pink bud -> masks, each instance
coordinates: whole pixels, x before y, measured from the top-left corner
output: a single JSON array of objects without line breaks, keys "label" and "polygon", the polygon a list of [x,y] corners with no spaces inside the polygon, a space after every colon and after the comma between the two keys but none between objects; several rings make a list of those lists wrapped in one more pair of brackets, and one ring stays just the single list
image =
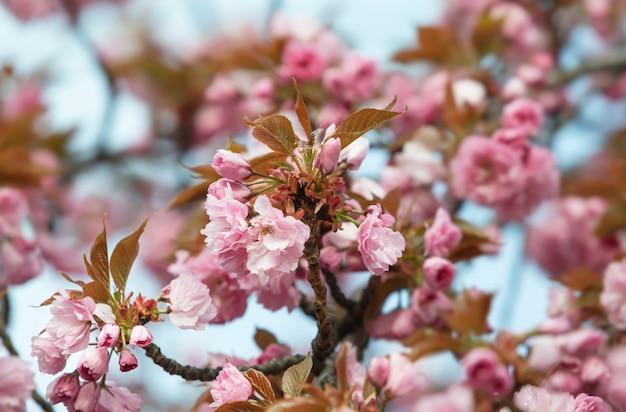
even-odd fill
[{"label": "pink bud", "polygon": [[80,388],[80,382],[78,376],[74,373],[70,374],[64,374],[50,383],[47,388],[46,394],[46,398],[49,399],[52,404],[62,403],[66,404],[72,404],[74,400],[75,400]]},{"label": "pink bud", "polygon": [[232,152],[228,150],[221,149],[216,152],[213,159],[212,167],[223,177],[238,181],[244,180],[250,176],[252,172],[249,163],[241,154]]},{"label": "pink bud", "polygon": [[373,357],[370,362],[370,365],[368,371],[368,375],[372,383],[379,388],[384,387],[389,377],[389,359],[386,357]]},{"label": "pink bud", "polygon": [[429,256],[447,257],[452,249],[460,243],[462,236],[461,230],[451,221],[450,216],[444,208],[439,208],[436,213],[432,226],[428,227],[424,235],[425,252]]},{"label": "pink bud", "polygon": [[424,279],[428,287],[437,290],[446,288],[451,284],[455,274],[455,266],[449,261],[443,258],[437,257],[431,257],[426,259],[423,265]]},{"label": "pink bud", "polygon": [[248,187],[243,184],[230,179],[225,178],[221,178],[211,184],[208,189],[208,193],[214,196],[218,199],[224,199],[228,190],[232,192],[233,199],[237,200],[243,203],[245,203],[252,192]]},{"label": "pink bud", "polygon": [[115,346],[120,336],[120,327],[116,324],[105,324],[102,328],[98,337],[98,347],[106,348],[110,348]]},{"label": "pink bud", "polygon": [[83,353],[79,361],[77,369],[80,375],[84,380],[91,381],[96,381],[102,377],[108,370],[108,349],[90,346]]},{"label": "pink bud", "polygon": [[253,389],[249,380],[233,365],[227,362],[219,373],[216,379],[213,383],[210,392],[214,401],[210,406],[213,407],[217,407],[227,402],[244,401],[248,399],[253,394]]},{"label": "pink bud", "polygon": [[319,153],[315,161],[315,166],[319,168],[325,174],[331,174],[337,167],[341,150],[341,143],[340,139],[336,138],[330,138],[324,142]]},{"label": "pink bud", "polygon": [[594,353],[607,339],[607,335],[602,331],[594,329],[578,329],[567,334],[559,336],[558,342],[565,353],[578,357],[585,357]]},{"label": "pink bud", "polygon": [[593,411],[594,412],[611,412],[611,407],[601,398],[594,396],[590,396],[584,393],[580,393],[575,399],[574,411],[577,412]]},{"label": "pink bud", "polygon": [[145,326],[141,325],[135,325],[131,331],[129,342],[130,346],[134,349],[137,344],[137,346],[144,347],[150,344],[153,340],[153,336],[149,330]]},{"label": "pink bud", "polygon": [[101,387],[94,382],[87,382],[83,384],[79,390],[73,405],[75,412],[95,412],[99,402],[101,390]]},{"label": "pink bud", "polygon": [[477,348],[471,350],[461,361],[467,376],[468,383],[474,387],[482,389],[490,396],[496,398],[500,398],[507,394],[512,388],[514,383],[510,375],[506,366],[502,364],[497,354],[492,350],[488,348]]},{"label": "pink bud", "polygon": [[124,350],[120,355],[119,360],[119,364],[121,372],[127,372],[135,369],[138,365],[138,361],[136,357],[133,353],[128,350]]}]

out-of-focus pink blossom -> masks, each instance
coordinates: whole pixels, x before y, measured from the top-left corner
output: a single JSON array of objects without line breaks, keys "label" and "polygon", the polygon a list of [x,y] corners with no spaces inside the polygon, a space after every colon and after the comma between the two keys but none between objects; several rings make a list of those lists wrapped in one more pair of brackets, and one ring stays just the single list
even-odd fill
[{"label": "out-of-focus pink blossom", "polygon": [[348,110],[344,104],[337,102],[330,102],[325,104],[321,108],[317,116],[317,120],[319,124],[322,128],[326,128],[332,124],[340,124],[349,114]]},{"label": "out-of-focus pink blossom", "polygon": [[612,408],[601,398],[596,396],[591,396],[584,393],[580,393],[574,400],[575,401],[573,412],[611,412]]},{"label": "out-of-focus pink blossom", "polygon": [[30,398],[35,387],[34,378],[34,374],[29,369],[29,364],[25,361],[16,356],[8,356],[0,358],[0,410],[12,412],[25,411],[25,401]]},{"label": "out-of-focus pink blossom", "polygon": [[105,324],[101,329],[97,339],[99,347],[110,348],[115,346],[120,336],[120,327],[116,324]]},{"label": "out-of-focus pink blossom", "polygon": [[587,328],[583,329],[579,329],[557,337],[557,343],[562,349],[564,353],[582,359],[587,357],[596,352],[597,349],[607,341],[607,334],[603,331],[591,328]]},{"label": "out-of-focus pink blossom", "polygon": [[486,90],[484,84],[472,79],[457,79],[451,85],[456,107],[462,108],[466,105],[480,108],[484,105],[486,97]]},{"label": "out-of-focus pink blossom", "polygon": [[54,0],[2,0],[2,3],[8,7],[10,11],[16,15],[20,20],[27,21],[48,16],[56,10],[58,5]]},{"label": "out-of-focus pink blossom", "polygon": [[451,386],[442,392],[430,394],[426,394],[420,397],[415,406],[412,412],[431,412],[435,411],[442,412],[474,412],[475,408],[474,394],[472,389],[465,385],[456,384]]},{"label": "out-of-focus pink blossom", "polygon": [[98,412],[112,412],[116,411],[135,412],[140,412],[143,405],[143,399],[138,395],[131,392],[125,387],[119,387],[114,381],[106,380],[106,390],[101,391],[98,406]]},{"label": "out-of-focus pink blossom", "polygon": [[395,339],[401,339],[411,334],[420,325],[413,310],[409,309],[398,309],[389,313],[378,316],[371,324],[369,330],[370,335],[374,338]]},{"label": "out-of-focus pink blossom", "polygon": [[401,170],[410,180],[414,186],[420,186],[431,185],[437,180],[445,176],[445,171],[442,164],[436,153],[421,142],[412,140],[404,144],[401,152],[393,156],[393,164]]},{"label": "out-of-focus pink blossom", "polygon": [[447,288],[453,281],[456,271],[454,264],[446,259],[438,257],[431,257],[426,259],[423,265],[424,279],[428,287],[437,290]]},{"label": "out-of-focus pink blossom", "polygon": [[251,384],[246,378],[234,365],[227,363],[219,373],[211,388],[210,392],[214,401],[210,406],[217,407],[224,403],[238,401],[245,401],[252,395],[253,389]]},{"label": "out-of-focus pink blossom", "polygon": [[240,153],[236,153],[228,150],[219,149],[214,156],[211,166],[223,177],[237,181],[241,181],[247,178],[251,175],[252,171],[248,162]]},{"label": "out-of-focus pink blossom", "polygon": [[497,355],[493,350],[486,348],[477,348],[472,350],[464,356],[461,362],[465,370],[469,384],[484,391],[488,396],[492,396],[497,399],[501,398],[507,394],[513,387],[514,383],[512,376],[509,374],[507,366],[502,363]]},{"label": "out-of-focus pink blossom", "polygon": [[119,365],[121,372],[127,372],[136,369],[138,365],[138,361],[136,357],[133,353],[128,350],[123,350],[119,357]]},{"label": "out-of-focus pink blossom", "polygon": [[561,199],[553,204],[551,212],[543,222],[536,226],[531,226],[527,238],[526,247],[529,254],[536,262],[552,276],[558,276],[570,270],[577,268],[588,268],[598,271],[602,271],[617,251],[617,245],[609,239],[600,239],[594,233],[597,224],[600,217],[606,210],[606,202],[599,198],[584,198],[569,196]]},{"label": "out-of-focus pink blossom", "polygon": [[253,365],[258,365],[267,363],[273,360],[285,357],[291,355],[292,351],[287,347],[283,345],[275,343],[270,343],[263,351],[260,355],[255,358],[251,359],[249,363]]},{"label": "out-of-focus pink blossom", "polygon": [[89,381],[98,381],[108,370],[108,352],[107,348],[104,348],[89,346],[82,354],[77,367],[78,372],[83,379]]},{"label": "out-of-focus pink blossom", "polygon": [[351,54],[346,56],[339,67],[331,68],[324,73],[323,82],[324,87],[333,94],[346,101],[353,102],[371,98],[378,87],[381,78],[381,74],[375,61],[355,54]]},{"label": "out-of-focus pink blossom", "polygon": [[64,374],[51,382],[48,386],[46,392],[46,397],[52,404],[63,403],[66,405],[73,405],[75,399],[80,388],[80,382],[77,373],[73,373],[71,374]]},{"label": "out-of-focus pink blossom", "polygon": [[310,230],[307,225],[291,216],[284,216],[282,211],[273,207],[268,197],[264,195],[257,198],[253,209],[259,214],[250,220],[250,227],[249,236],[251,240],[246,247],[248,256],[246,266],[250,273],[259,276],[261,286],[269,285],[273,288],[278,287],[281,281],[277,278],[287,275],[293,275],[298,266],[299,260],[304,250],[304,244],[309,238]]},{"label": "out-of-focus pink blossom", "polygon": [[28,205],[26,199],[20,190],[12,188],[5,187],[0,189],[0,238],[5,237],[17,237],[21,232],[21,228],[22,222],[28,213]]},{"label": "out-of-focus pink blossom", "polygon": [[136,346],[144,347],[152,343],[153,339],[153,335],[145,326],[141,325],[136,325],[132,328],[129,340],[129,344],[133,349]]},{"label": "out-of-focus pink blossom", "polygon": [[423,391],[427,387],[428,383],[426,377],[419,370],[414,362],[412,362],[402,354],[393,351],[389,356],[389,376],[384,387],[384,389],[390,397],[394,397],[406,395],[410,393]]},{"label": "out-of-focus pink blossom", "polygon": [[11,240],[0,240],[0,262],[2,262],[2,269],[0,281],[0,285],[4,286],[22,284],[32,279],[42,271],[43,267],[43,261],[36,242],[31,240],[27,240],[21,237]]},{"label": "out-of-focus pink blossom", "polygon": [[169,315],[171,321],[176,325],[182,329],[191,329],[200,330],[204,329],[204,325],[216,316],[217,311],[212,301],[208,287],[190,273],[183,273],[178,277],[170,282],[169,295],[169,306],[170,310]]},{"label": "out-of-focus pink blossom", "polygon": [[542,106],[537,102],[527,99],[522,98],[511,102],[505,106],[501,117],[501,121],[504,127],[514,129],[523,129],[528,135],[532,135],[540,130],[543,124],[544,115]]},{"label": "out-of-focus pink blossom", "polygon": [[401,257],[405,247],[405,240],[401,233],[395,232],[390,228],[394,223],[395,220],[393,216],[383,213],[380,205],[376,204],[368,207],[366,218],[359,226],[357,238],[358,244],[358,249],[368,270],[375,275],[380,276],[388,270],[390,265],[396,264],[397,259]]},{"label": "out-of-focus pink blossom", "polygon": [[376,356],[371,359],[370,364],[368,370],[368,375],[371,382],[379,388],[385,386],[389,377],[390,369],[390,363],[388,357],[384,357]]},{"label": "out-of-focus pink blossom", "polygon": [[438,290],[431,290],[425,287],[420,287],[413,290],[411,297],[411,309],[418,325],[431,325],[439,321],[441,312],[449,312],[452,308],[451,300],[442,292]]},{"label": "out-of-focus pink blossom", "polygon": [[362,162],[367,154],[369,150],[369,141],[366,137],[361,136],[354,141],[343,149],[341,150],[340,157],[340,161],[345,161],[348,165],[350,170],[358,170]]},{"label": "out-of-focus pink blossom", "polygon": [[580,374],[581,380],[585,383],[595,384],[600,382],[610,377],[610,372],[609,367],[604,360],[596,356],[592,356],[585,360],[581,368]]},{"label": "out-of-focus pink blossom", "polygon": [[326,69],[327,65],[320,51],[315,45],[296,41],[292,41],[287,44],[284,49],[282,59],[282,63],[277,69],[277,75],[284,81],[289,81],[294,78],[299,81],[305,82],[320,79]]},{"label": "out-of-focus pink blossom", "polygon": [[211,103],[221,103],[234,100],[238,97],[238,90],[236,85],[230,77],[222,74],[218,74],[213,79],[205,91],[204,97]]},{"label": "out-of-focus pink blossom", "polygon": [[447,257],[452,249],[453,249],[460,243],[462,236],[461,230],[451,221],[450,216],[444,208],[438,208],[432,225],[428,227],[424,235],[424,243],[427,256],[434,257]]},{"label": "out-of-focus pink blossom", "polygon": [[609,321],[618,329],[626,329],[626,258],[620,261],[610,263],[607,268],[604,274],[604,285],[602,293],[600,295],[600,303],[606,312]]},{"label": "out-of-focus pink blossom", "polygon": [[518,154],[514,149],[482,136],[471,136],[464,139],[450,165],[451,173],[453,177],[452,187],[456,196],[469,199],[481,205],[493,206],[513,196],[523,186],[523,165]]}]

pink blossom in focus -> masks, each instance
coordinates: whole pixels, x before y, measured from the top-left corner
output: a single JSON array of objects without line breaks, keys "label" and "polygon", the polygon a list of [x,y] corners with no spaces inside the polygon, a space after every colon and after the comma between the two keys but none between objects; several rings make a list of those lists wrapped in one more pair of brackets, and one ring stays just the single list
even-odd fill
[{"label": "pink blossom in focus", "polygon": [[205,324],[216,316],[217,310],[212,304],[211,298],[208,287],[190,273],[183,273],[178,277],[170,282],[169,297],[169,306],[170,310],[169,315],[171,321],[176,325],[182,329],[188,329],[203,330]]},{"label": "pink blossom in focus", "polygon": [[460,243],[462,236],[461,230],[451,221],[449,213],[443,208],[439,208],[436,213],[434,220],[431,226],[427,228],[424,237],[425,252],[427,256],[434,257],[447,257],[452,249],[453,249]]},{"label": "pink blossom in focus", "polygon": [[101,329],[97,339],[99,347],[110,348],[115,346],[120,336],[120,327],[116,324],[105,324]]},{"label": "pink blossom in focus", "polygon": [[67,359],[69,355],[65,355],[61,352],[61,348],[55,343],[54,339],[39,337],[32,337],[31,356],[36,357],[38,361],[39,371],[50,374],[55,374],[61,371],[65,368]]},{"label": "pink blossom in focus", "polygon": [[604,285],[602,293],[600,295],[600,303],[605,311],[608,318],[612,325],[619,329],[626,329],[626,259],[622,259],[621,261],[613,262],[609,264],[604,273]]},{"label": "pink blossom in focus", "polygon": [[80,388],[80,383],[78,375],[74,373],[70,374],[64,374],[51,382],[48,386],[46,392],[46,397],[52,404],[63,403],[67,406],[73,404]]},{"label": "pink blossom in focus", "polygon": [[31,397],[32,391],[36,388],[34,380],[34,374],[29,369],[29,363],[16,356],[8,356],[0,358],[0,410],[10,412],[14,412],[25,411],[25,401]]},{"label": "pink blossom in focus", "polygon": [[524,182],[523,165],[518,154],[514,149],[482,136],[471,136],[464,139],[450,165],[450,170],[453,177],[452,188],[457,197],[470,199],[480,205],[493,206],[513,196],[522,186]]},{"label": "pink blossom in focus", "polygon": [[364,263],[367,269],[375,275],[380,276],[387,271],[391,265],[395,264],[402,255],[405,247],[405,240],[401,233],[395,232],[390,228],[394,223],[395,219],[392,215],[382,213],[381,205],[378,204],[368,207],[366,218],[359,226],[357,235],[358,249],[361,254]]},{"label": "pink blossom in focus", "polygon": [[141,397],[124,387],[119,387],[114,381],[106,380],[106,389],[101,391],[99,399],[97,412],[113,412],[117,411],[132,412],[140,412],[143,405],[143,401]]},{"label": "pink blossom in focus", "polygon": [[66,291],[62,290],[62,294],[56,296],[51,305],[51,312],[53,316],[46,326],[46,330],[51,336],[57,346],[61,349],[61,353],[66,356],[80,351],[88,347],[91,326],[94,322],[93,313],[97,305],[91,297],[87,297],[76,300],[71,300]]},{"label": "pink blossom in focus", "polygon": [[150,344],[153,340],[153,336],[149,330],[145,326],[141,325],[136,325],[132,328],[129,340],[129,344],[133,349],[136,346],[144,347]]},{"label": "pink blossom in focus", "polygon": [[524,130],[528,135],[532,135],[538,132],[542,128],[544,115],[542,106],[538,103],[531,100],[522,98],[509,103],[504,107],[501,119],[503,126],[507,128],[518,129]]},{"label": "pink blossom in focus", "polygon": [[212,384],[210,392],[214,401],[210,406],[213,407],[218,407],[224,403],[238,401],[245,401],[252,395],[253,389],[251,384],[241,372],[233,365],[227,362],[219,373],[216,379]]},{"label": "pink blossom in focus", "polygon": [[73,407],[75,412],[96,412],[100,397],[102,392],[104,392],[100,386],[95,382],[85,382],[80,388],[76,397],[74,401]]},{"label": "pink blossom in focus", "polygon": [[77,366],[77,370],[82,379],[89,381],[98,381],[108,370],[108,352],[107,348],[104,348],[89,346],[82,354]]},{"label": "pink blossom in focus", "polygon": [[454,278],[456,271],[454,264],[444,258],[436,257],[431,257],[426,259],[423,265],[424,279],[427,286],[435,290],[444,289],[451,285]]},{"label": "pink blossom in focus", "polygon": [[284,216],[282,211],[273,207],[268,197],[264,195],[257,197],[254,208],[257,215],[250,220],[250,225],[249,235],[250,241],[247,246],[247,257],[246,266],[251,274],[258,275],[261,286],[270,285],[275,289],[279,286],[281,276],[293,275],[298,266],[299,260],[304,250],[304,244],[309,238],[310,230],[307,225],[291,216]]},{"label": "pink blossom in focus", "polygon": [[138,361],[136,357],[133,353],[128,350],[123,350],[119,357],[119,366],[121,372],[127,372],[136,369],[138,365]]},{"label": "pink blossom in focus", "polygon": [[217,180],[210,185],[208,189],[208,193],[216,198],[221,199],[226,198],[226,191],[229,190],[232,192],[232,197],[236,200],[243,203],[247,201],[252,192],[247,186],[243,184],[230,179],[222,178]]},{"label": "pink blossom in focus", "polygon": [[497,399],[504,397],[514,386],[513,377],[509,374],[507,366],[502,363],[497,355],[493,350],[486,348],[476,348],[467,353],[461,361],[466,373],[468,383],[474,387],[482,389],[488,396],[492,396]]},{"label": "pink blossom in focus", "polygon": [[596,396],[592,396],[582,393],[575,397],[574,402],[575,402],[573,412],[611,412],[612,408],[601,398]]},{"label": "pink blossom in focus", "polygon": [[237,181],[241,181],[249,177],[253,173],[248,162],[241,154],[232,152],[228,150],[219,149],[213,157],[213,161],[211,165],[215,170],[219,174],[223,177]]}]

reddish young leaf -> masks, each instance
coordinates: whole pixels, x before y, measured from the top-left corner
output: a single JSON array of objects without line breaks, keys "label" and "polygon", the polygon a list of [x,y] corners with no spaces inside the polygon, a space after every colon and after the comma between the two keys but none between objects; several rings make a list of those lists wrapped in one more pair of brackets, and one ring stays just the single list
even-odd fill
[{"label": "reddish young leaf", "polygon": [[90,255],[92,273],[88,268],[88,273],[93,280],[103,285],[108,292],[110,284],[107,243],[106,232],[106,228],[103,221],[103,229],[96,238],[91,248]]},{"label": "reddish young leaf", "polygon": [[93,298],[95,302],[100,303],[107,303],[109,299],[109,290],[104,287],[101,283],[96,281],[88,283],[83,286],[83,296],[89,296]]},{"label": "reddish young leaf", "polygon": [[297,139],[291,123],[288,118],[282,115],[271,115],[269,116],[262,116],[258,119],[252,122],[244,120],[245,124],[254,127],[252,134],[256,139],[265,144],[271,149],[289,156],[293,156]]},{"label": "reddish young leaf", "polygon": [[303,128],[308,140],[311,145],[315,142],[312,141],[312,128],[311,121],[309,115],[308,110],[298,87],[296,80],[294,78],[294,87],[296,91],[296,96],[295,111],[299,121]]},{"label": "reddish young leaf", "polygon": [[276,401],[276,397],[271,383],[267,377],[263,373],[253,369],[249,369],[243,373],[246,378],[251,384],[253,388],[264,400],[270,404]]},{"label": "reddish young leaf", "polygon": [[261,412],[265,410],[262,406],[245,401],[237,401],[233,402],[225,403],[215,409],[215,412]]},{"label": "reddish young leaf", "polygon": [[147,220],[144,221],[137,230],[130,235],[121,240],[115,247],[112,253],[110,262],[111,266],[111,275],[116,286],[123,294],[130,270],[139,250],[139,245],[138,241],[147,223]]},{"label": "reddish young leaf", "polygon": [[329,404],[317,398],[301,397],[296,397],[294,398],[282,399],[265,409],[265,412],[327,412],[330,408]]},{"label": "reddish young leaf", "polygon": [[367,132],[374,129],[386,121],[402,113],[388,110],[382,110],[369,108],[365,108],[354,113],[347,117],[336,129],[333,136],[341,139],[341,147],[344,148],[361,136]]},{"label": "reddish young leaf", "polygon": [[168,210],[173,210],[188,204],[192,202],[197,201],[203,200],[206,196],[209,187],[212,182],[210,181],[204,181],[200,183],[190,187],[186,188],[179,192],[171,203],[168,207]]},{"label": "reddish young leaf", "polygon": [[603,281],[601,275],[593,270],[588,268],[578,268],[569,271],[554,279],[556,280],[569,288],[573,290],[582,291],[593,288],[602,290]]},{"label": "reddish young leaf", "polygon": [[254,339],[258,347],[263,351],[269,344],[273,343],[277,343],[276,337],[270,332],[264,329],[257,328],[254,336]]},{"label": "reddish young leaf", "polygon": [[337,380],[338,388],[341,393],[344,393],[348,390],[349,386],[347,379],[347,356],[348,348],[346,344],[343,344],[336,358],[335,363],[336,372],[337,376]]},{"label": "reddish young leaf", "polygon": [[451,313],[442,313],[441,316],[449,327],[458,333],[464,335],[473,334],[480,335],[489,332],[487,320],[493,295],[486,293],[480,293],[476,294],[471,291],[465,290],[452,301],[453,309]]},{"label": "reddish young leaf", "polygon": [[255,171],[262,174],[267,174],[268,170],[277,167],[277,164],[285,160],[287,156],[283,153],[275,152],[270,152],[263,155],[254,158],[249,161],[250,167]]},{"label": "reddish young leaf", "polygon": [[310,354],[307,354],[306,358],[301,362],[288,368],[284,373],[282,377],[282,389],[286,397],[296,397],[301,393],[303,385],[307,382],[308,377],[311,371],[313,364]]}]

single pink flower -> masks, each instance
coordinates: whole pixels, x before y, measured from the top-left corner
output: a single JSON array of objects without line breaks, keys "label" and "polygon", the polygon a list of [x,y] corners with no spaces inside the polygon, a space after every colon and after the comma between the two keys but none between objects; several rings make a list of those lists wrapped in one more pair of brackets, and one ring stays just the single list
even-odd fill
[{"label": "single pink flower", "polygon": [[95,323],[93,313],[96,308],[96,302],[90,297],[74,300],[70,299],[66,291],[63,290],[60,295],[55,296],[55,300],[52,302],[50,310],[53,316],[46,326],[46,330],[52,337],[64,356],[81,351],[88,346],[91,326]]},{"label": "single pink flower", "polygon": [[431,325],[440,321],[440,312],[449,312],[452,308],[452,304],[448,296],[439,290],[432,290],[425,287],[421,287],[414,289],[411,295],[411,307],[416,325]]},{"label": "single pink flower", "polygon": [[380,204],[376,204],[369,207],[364,221],[360,224],[357,235],[358,249],[361,254],[364,263],[368,270],[375,275],[380,276],[388,270],[390,266],[396,263],[401,256],[405,248],[405,240],[401,233],[393,231],[390,227],[394,224],[395,218],[388,214],[383,214]]},{"label": "single pink flower", "polygon": [[7,237],[17,237],[21,232],[21,228],[22,222],[28,213],[28,205],[26,199],[20,190],[12,188],[5,187],[0,189],[0,238]]},{"label": "single pink flower", "polygon": [[288,43],[284,49],[282,57],[282,64],[277,69],[277,73],[280,79],[284,81],[289,81],[293,78],[299,81],[310,81],[320,79],[326,68],[326,63],[322,56],[319,49],[314,45],[295,41]]},{"label": "single pink flower", "polygon": [[381,75],[379,68],[375,61],[355,54],[345,56],[340,66],[328,70],[324,73],[323,80],[324,87],[333,94],[346,101],[353,102],[370,98],[380,85]]},{"label": "single pink flower", "polygon": [[27,240],[21,237],[16,237],[12,241],[0,239],[0,260],[2,263],[2,271],[0,281],[0,285],[4,286],[22,284],[35,277],[43,270],[43,261],[37,243],[31,240]]},{"label": "single pink flower", "polygon": [[96,412],[97,408],[100,398],[102,392],[102,388],[95,382],[85,382],[80,388],[76,397],[74,401],[73,407],[75,412]]},{"label": "single pink flower", "polygon": [[582,381],[586,383],[596,384],[610,377],[611,373],[609,367],[605,361],[600,358],[596,356],[592,356],[585,360],[581,367],[580,376]]},{"label": "single pink flower", "polygon": [[388,357],[375,356],[370,360],[370,364],[368,370],[368,375],[372,383],[379,388],[381,388],[385,386],[389,377],[390,371],[390,363]]},{"label": "single pink flower", "polygon": [[36,357],[38,361],[39,370],[44,373],[55,374],[61,371],[65,368],[67,359],[70,355],[64,355],[61,348],[57,345],[53,339],[40,337],[32,337],[31,356]]},{"label": "single pink flower", "polygon": [[213,407],[217,407],[227,402],[244,401],[248,399],[252,395],[253,389],[251,384],[241,372],[233,365],[227,362],[219,373],[210,390],[211,395],[214,401],[210,406]]},{"label": "single pink flower", "polygon": [[379,315],[371,324],[369,330],[370,335],[374,338],[393,339],[400,339],[408,336],[420,326],[419,321],[415,315],[414,311],[410,309],[398,309],[388,313]]},{"label": "single pink flower", "polygon": [[611,412],[612,408],[601,398],[596,396],[592,396],[582,393],[574,398],[574,403],[575,401],[573,412]]},{"label": "single pink flower", "polygon": [[435,290],[444,289],[451,285],[454,278],[456,271],[454,264],[447,260],[439,257],[431,257],[426,259],[423,265],[424,280],[425,280],[427,286]]},{"label": "single pink flower", "polygon": [[213,157],[213,161],[211,165],[222,177],[234,180],[239,182],[249,177],[252,173],[251,167],[246,159],[239,153],[235,153],[229,150],[219,149]]},{"label": "single pink flower", "polygon": [[46,397],[52,404],[63,403],[67,406],[73,404],[80,388],[80,383],[78,375],[74,373],[69,374],[64,374],[51,382],[48,386],[46,392]]},{"label": "single pink flower", "polygon": [[221,178],[211,184],[208,189],[208,193],[219,199],[226,197],[226,188],[232,192],[233,199],[234,199],[240,202],[245,203],[252,192],[248,187],[243,184],[233,180],[225,178]]},{"label": "single pink flower", "polygon": [[331,174],[337,168],[341,149],[341,143],[340,139],[336,138],[330,138],[325,141],[322,146],[314,162],[315,166],[319,168],[324,174]]},{"label": "single pink flower", "polygon": [[424,235],[425,253],[431,257],[447,257],[452,249],[456,247],[460,243],[462,236],[461,230],[451,221],[450,216],[444,208],[438,208],[432,225],[428,227]]},{"label": "single pink flower", "polygon": [[544,115],[542,106],[538,103],[531,100],[522,98],[513,101],[509,103],[504,107],[501,119],[502,124],[507,128],[518,129],[518,128],[523,130],[529,135],[534,134],[542,128]]},{"label": "single pink flower", "polygon": [[310,229],[307,225],[291,216],[284,216],[282,211],[273,207],[268,197],[264,195],[257,197],[254,208],[257,215],[250,220],[249,237],[250,241],[247,246],[247,256],[246,267],[251,274],[259,276],[261,286],[269,285],[277,291],[281,284],[280,276],[293,275],[298,266],[300,258],[304,250],[304,243],[309,239]]},{"label": "single pink flower", "polygon": [[116,324],[106,323],[101,329],[97,339],[98,345],[99,347],[110,348],[115,346],[120,336],[120,327]]},{"label": "single pink flower", "polygon": [[143,400],[139,395],[131,392],[126,387],[119,387],[114,381],[106,380],[106,390],[101,391],[98,402],[98,412],[103,411],[111,412],[115,411],[134,412],[140,412],[143,405]]},{"label": "single pink flower", "polygon": [[[475,412],[475,402],[473,390],[470,387],[460,384],[449,386],[445,391],[437,393],[427,394],[420,397],[413,412],[431,412],[435,411],[442,412]],[[503,408],[500,412],[504,412]]]},{"label": "single pink flower", "polygon": [[0,358],[0,410],[13,411],[25,411],[25,401],[30,398],[35,387],[34,378],[34,374],[29,369],[29,363],[16,356],[8,356]]},{"label": "single pink flower", "polygon": [[468,383],[474,387],[482,389],[488,395],[498,399],[502,398],[513,388],[514,382],[508,371],[507,366],[502,363],[496,353],[492,350],[488,348],[476,348],[467,353],[461,361],[466,373]]},{"label": "single pink flower", "polygon": [[217,311],[212,302],[208,287],[190,273],[182,273],[179,277],[171,281],[169,287],[169,316],[171,321],[176,325],[182,329],[191,329],[200,330],[204,329],[204,325],[216,316]]},{"label": "single pink flower", "polygon": [[524,385],[514,396],[514,404],[524,412],[568,412],[574,410],[574,400],[571,394],[559,392],[551,392],[544,388],[530,385]]},{"label": "single pink flower", "polygon": [[127,372],[136,369],[138,365],[138,361],[136,357],[133,353],[128,350],[123,350],[119,357],[119,364],[121,372]]},{"label": "single pink flower", "polygon": [[108,349],[99,347],[89,346],[83,353],[78,363],[77,370],[83,380],[92,381],[98,381],[102,376],[108,372]]},{"label": "single pink flower", "polygon": [[141,325],[136,325],[132,328],[129,340],[129,344],[133,349],[136,346],[144,347],[150,344],[153,340],[153,336],[149,330],[145,326]]},{"label": "single pink flower", "polygon": [[389,376],[384,387],[389,396],[394,397],[406,395],[410,393],[422,391],[428,386],[427,378],[418,370],[416,363],[411,361],[403,355],[393,351],[389,356]]}]

